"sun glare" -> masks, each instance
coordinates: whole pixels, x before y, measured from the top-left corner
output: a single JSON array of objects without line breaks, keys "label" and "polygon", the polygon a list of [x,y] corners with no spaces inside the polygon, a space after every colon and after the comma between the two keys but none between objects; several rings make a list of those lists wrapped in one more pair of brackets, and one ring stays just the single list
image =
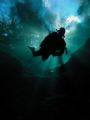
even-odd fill
[{"label": "sun glare", "polygon": [[73,22],[80,23],[82,21],[78,18],[80,17],[75,16],[71,16],[67,18],[67,23],[72,23]]}]

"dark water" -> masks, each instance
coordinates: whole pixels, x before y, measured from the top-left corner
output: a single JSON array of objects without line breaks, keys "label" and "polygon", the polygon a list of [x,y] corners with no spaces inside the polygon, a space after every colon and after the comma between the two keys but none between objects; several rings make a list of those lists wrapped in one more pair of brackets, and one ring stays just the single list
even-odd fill
[{"label": "dark water", "polygon": [[49,70],[44,72],[43,75],[38,74],[32,72],[32,67],[28,74],[24,73],[26,72],[20,61],[16,58],[11,55],[7,52],[3,51],[5,52],[0,51],[0,71],[1,91],[1,113],[4,114],[3,118],[5,117],[18,120],[22,120],[35,119],[36,117],[40,119],[48,119],[46,118],[53,119],[67,119],[67,118],[71,119],[75,119],[79,118],[80,119],[85,118],[85,120],[86,120],[90,119],[90,109],[89,111],[90,105],[90,81],[89,83],[90,77],[90,65],[89,61],[90,61],[89,45],[89,40],[87,45],[87,42],[84,47],[80,48],[77,52],[73,54],[71,58],[65,65],[61,67],[57,67],[52,71]]}]

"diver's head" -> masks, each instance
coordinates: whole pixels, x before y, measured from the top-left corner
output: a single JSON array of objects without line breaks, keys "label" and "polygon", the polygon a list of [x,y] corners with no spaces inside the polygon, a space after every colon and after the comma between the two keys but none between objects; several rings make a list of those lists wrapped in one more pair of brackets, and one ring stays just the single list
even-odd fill
[{"label": "diver's head", "polygon": [[58,31],[59,34],[63,36],[65,35],[65,28],[61,27]]}]

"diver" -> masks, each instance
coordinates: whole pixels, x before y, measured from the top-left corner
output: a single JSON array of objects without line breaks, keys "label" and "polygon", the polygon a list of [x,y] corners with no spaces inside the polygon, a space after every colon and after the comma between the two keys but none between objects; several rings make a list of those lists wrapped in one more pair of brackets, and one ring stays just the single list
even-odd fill
[{"label": "diver", "polygon": [[48,60],[48,58],[50,55],[55,56],[61,56],[64,52],[65,50],[67,55],[67,52],[66,43],[64,39],[65,35],[65,28],[61,27],[60,29],[55,32],[50,33],[49,35],[45,37],[45,39],[41,42],[40,47],[40,49],[36,51],[34,47],[29,47],[29,48],[32,52],[33,56],[42,56],[42,60],[45,61],[47,58]]}]

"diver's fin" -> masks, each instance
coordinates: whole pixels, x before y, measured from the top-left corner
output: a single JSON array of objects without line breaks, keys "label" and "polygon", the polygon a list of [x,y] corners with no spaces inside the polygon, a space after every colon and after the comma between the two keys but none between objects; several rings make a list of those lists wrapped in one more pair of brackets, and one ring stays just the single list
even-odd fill
[{"label": "diver's fin", "polygon": [[31,51],[34,56],[35,53],[35,48],[33,47],[28,46],[28,47]]}]

